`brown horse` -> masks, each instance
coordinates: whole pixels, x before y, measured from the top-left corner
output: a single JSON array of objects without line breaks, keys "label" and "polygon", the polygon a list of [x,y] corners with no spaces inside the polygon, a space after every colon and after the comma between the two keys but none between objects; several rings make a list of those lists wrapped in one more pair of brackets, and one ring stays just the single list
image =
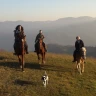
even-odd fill
[{"label": "brown horse", "polygon": [[43,45],[43,40],[41,39],[39,39],[37,43],[36,53],[37,53],[39,65],[40,63],[40,54],[42,58],[42,64],[45,64],[45,53],[46,53],[45,49]]},{"label": "brown horse", "polygon": [[76,54],[76,67],[80,74],[81,75],[84,71],[84,64],[86,57],[86,48],[84,47],[82,47],[80,53],[78,54]]},{"label": "brown horse", "polygon": [[15,49],[16,53],[17,57],[18,55],[18,59],[19,61],[20,67],[24,73],[24,56],[26,52],[24,47],[25,37],[27,36],[24,36],[21,40],[21,41],[16,44],[17,46],[16,47],[16,51]]}]

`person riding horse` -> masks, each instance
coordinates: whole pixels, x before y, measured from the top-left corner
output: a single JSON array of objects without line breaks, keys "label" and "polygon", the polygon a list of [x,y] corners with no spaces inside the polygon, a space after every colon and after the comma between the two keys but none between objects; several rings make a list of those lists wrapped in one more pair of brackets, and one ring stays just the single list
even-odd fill
[{"label": "person riding horse", "polygon": [[80,38],[78,35],[76,38],[75,46],[75,50],[73,54],[73,57],[75,59],[71,62],[75,62],[76,60],[76,54],[79,54],[82,47],[84,47],[84,43]]},{"label": "person riding horse", "polygon": [[[35,51],[34,52],[38,51],[37,50],[38,44],[39,39],[43,39],[42,40],[45,38],[43,34],[42,35],[42,30],[39,30],[39,34],[37,34],[35,41]],[[45,44],[43,40],[43,44],[41,45],[43,45],[46,52],[47,52],[47,49]]]},{"label": "person riding horse", "polygon": [[[22,37],[25,37],[24,30],[22,26],[21,25],[17,25],[14,31],[15,42],[14,43],[14,53],[15,51],[14,55],[18,55],[16,53],[16,49],[17,45],[16,47],[17,43],[21,42]],[[28,53],[28,46],[26,41],[25,40],[24,44],[26,52],[27,55]]]}]

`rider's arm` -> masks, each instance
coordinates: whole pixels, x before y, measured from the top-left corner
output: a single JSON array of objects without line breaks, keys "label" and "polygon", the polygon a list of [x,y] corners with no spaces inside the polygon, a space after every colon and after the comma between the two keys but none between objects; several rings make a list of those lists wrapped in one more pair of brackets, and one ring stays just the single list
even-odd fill
[{"label": "rider's arm", "polygon": [[37,34],[35,41],[36,42],[38,38],[38,36]]}]

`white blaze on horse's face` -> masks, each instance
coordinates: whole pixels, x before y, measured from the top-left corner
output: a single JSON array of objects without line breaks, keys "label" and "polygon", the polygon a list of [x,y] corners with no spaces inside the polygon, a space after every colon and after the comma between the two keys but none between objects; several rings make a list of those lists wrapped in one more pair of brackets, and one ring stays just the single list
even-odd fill
[{"label": "white blaze on horse's face", "polygon": [[23,42],[24,42],[23,38],[22,41]]}]

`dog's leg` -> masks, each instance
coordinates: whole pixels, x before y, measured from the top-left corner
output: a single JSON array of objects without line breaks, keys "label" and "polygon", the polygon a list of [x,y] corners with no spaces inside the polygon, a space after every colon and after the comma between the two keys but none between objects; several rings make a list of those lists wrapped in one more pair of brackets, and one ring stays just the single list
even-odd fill
[{"label": "dog's leg", "polygon": [[48,84],[48,77],[47,79],[47,86]]},{"label": "dog's leg", "polygon": [[44,81],[44,87],[46,87],[46,81]]}]

